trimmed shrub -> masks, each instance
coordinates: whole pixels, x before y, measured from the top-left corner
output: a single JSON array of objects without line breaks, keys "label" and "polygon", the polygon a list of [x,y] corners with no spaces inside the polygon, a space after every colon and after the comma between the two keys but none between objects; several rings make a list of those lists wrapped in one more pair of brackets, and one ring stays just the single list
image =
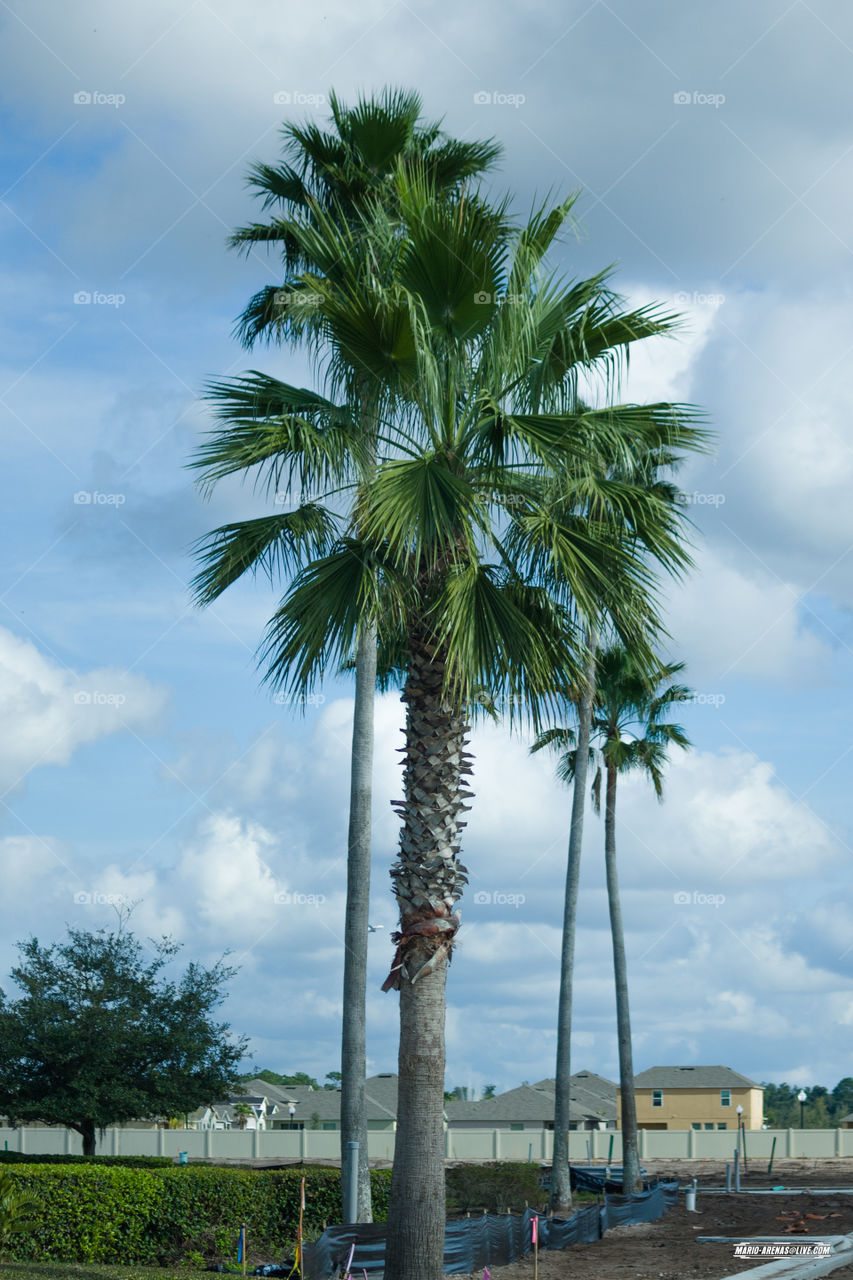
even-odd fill
[{"label": "trimmed shrub", "polygon": [[[41,1203],[32,1232],[16,1239],[12,1256],[19,1260],[170,1265],[200,1253],[209,1263],[235,1260],[239,1227],[246,1224],[248,1249],[253,1257],[272,1261],[281,1259],[297,1234],[301,1180],[306,1179],[306,1207],[302,1222],[306,1233],[318,1234],[326,1223],[340,1219],[340,1170],[296,1167],[280,1171],[200,1165],[145,1168],[116,1168],[87,1162],[83,1165],[16,1164],[8,1174]],[[390,1170],[371,1170],[375,1221],[385,1220],[390,1189]]]},{"label": "trimmed shrub", "polygon": [[535,1208],[543,1203],[544,1194],[540,1182],[540,1171],[538,1165],[530,1163],[499,1162],[482,1165],[458,1165],[447,1169],[446,1178],[447,1202],[448,1208],[465,1212],[472,1209],[498,1213],[508,1210],[522,1212],[527,1204]]},{"label": "trimmed shrub", "polygon": [[161,1167],[174,1165],[174,1160],[169,1157],[136,1155],[102,1156],[87,1157],[80,1155],[35,1154],[12,1151],[0,1151],[0,1163],[48,1164],[55,1165],[65,1164],[90,1165],[94,1164],[133,1167]]}]

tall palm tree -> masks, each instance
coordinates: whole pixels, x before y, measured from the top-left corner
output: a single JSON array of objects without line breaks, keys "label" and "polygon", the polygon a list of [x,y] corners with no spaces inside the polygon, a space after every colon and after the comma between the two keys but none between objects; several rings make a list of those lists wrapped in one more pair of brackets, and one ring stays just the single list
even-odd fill
[{"label": "tall palm tree", "polygon": [[[377,202],[391,215],[397,201],[396,171],[411,167],[428,176],[438,192],[451,196],[470,177],[483,173],[497,161],[502,149],[493,142],[465,142],[445,136],[438,122],[424,122],[419,94],[391,88],[348,107],[333,92],[330,96],[332,130],[323,130],[312,122],[283,126],[283,159],[277,166],[258,162],[250,169],[249,182],[271,218],[239,229],[231,238],[232,246],[247,252],[258,245],[276,246],[283,256],[284,281],[256,292],[238,321],[237,331],[245,346],[252,347],[258,339],[316,344],[323,328],[310,279],[307,285],[303,274],[320,266],[302,232],[305,224],[343,224],[358,231],[360,211]],[[351,1140],[359,1143],[357,1221],[372,1221],[365,1099],[366,1053],[366,979],[370,881],[372,781],[374,745],[374,694],[377,678],[375,629],[369,622],[361,633],[353,663],[355,687],[351,758],[341,1048],[341,1144],[343,1209],[349,1206],[347,1149]],[[284,545],[275,553],[274,526],[267,521],[214,531],[201,545],[202,556],[220,550],[226,533],[230,556],[240,556],[244,568],[272,567],[274,559],[290,561],[292,528],[278,521]],[[362,435],[353,470],[341,469],[337,478],[344,481],[374,465],[379,408],[373,384],[352,370],[348,389],[349,424]],[[234,577],[207,574],[197,595],[202,604],[212,601]]]},{"label": "tall palm tree", "polygon": [[[656,664],[650,669],[625,647],[617,644],[602,651],[597,658],[591,727],[598,763],[592,786],[595,811],[600,812],[601,788],[605,781],[605,865],[615,976],[623,1154],[623,1187],[629,1193],[642,1186],[639,1161],[626,955],[616,856],[616,796],[618,776],[637,769],[649,776],[659,801],[663,796],[663,772],[671,745],[686,749],[691,745],[682,727],[666,720],[674,705],[690,697],[687,687],[677,683],[665,684],[684,669],[684,663]],[[575,747],[572,729],[557,729],[540,735],[534,749],[549,745],[561,750],[558,774],[565,782],[574,782],[576,799],[583,781],[580,769],[580,746]]]},{"label": "tall palm tree", "polygon": [[[391,873],[401,918],[387,989],[400,989],[401,1022],[397,1132],[386,1260],[387,1280],[441,1277],[444,1227],[443,1095],[445,986],[466,875],[459,856],[470,764],[467,722],[484,689],[503,702],[512,717],[538,718],[558,689],[580,682],[578,612],[607,618],[626,642],[638,643],[654,619],[649,570],[617,529],[627,529],[651,559],[665,565],[682,561],[678,522],[666,505],[641,485],[601,472],[596,458],[699,446],[703,436],[690,409],[673,405],[578,407],[578,376],[607,367],[629,343],[669,325],[654,308],[626,314],[600,278],[567,285],[541,275],[541,260],[568,217],[571,202],[542,210],[514,234],[471,194],[452,205],[434,198],[428,184],[398,176],[399,220],[389,234],[389,219],[374,208],[371,235],[398,255],[395,270],[379,280],[363,244],[347,230],[315,225],[299,234],[317,238],[343,274],[315,279],[331,370],[357,367],[397,391],[379,428],[379,464],[359,485],[358,506],[333,546],[297,571],[267,632],[268,680],[296,694],[310,692],[326,671],[350,660],[365,624],[376,627],[381,671],[399,673],[406,713],[400,848]],[[274,434],[276,387],[259,413]],[[241,430],[244,387],[234,386],[234,430]],[[577,518],[592,502],[603,515],[594,521]],[[228,387],[222,385],[222,416],[228,417]]]}]

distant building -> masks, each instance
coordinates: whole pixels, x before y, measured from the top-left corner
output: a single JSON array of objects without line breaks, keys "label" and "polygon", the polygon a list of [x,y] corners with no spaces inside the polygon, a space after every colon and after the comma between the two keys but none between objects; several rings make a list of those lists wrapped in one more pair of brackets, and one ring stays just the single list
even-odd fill
[{"label": "distant building", "polygon": [[[736,1130],[738,1125],[737,1107],[742,1106],[742,1123],[746,1129],[761,1129],[763,1121],[763,1086],[724,1066],[655,1066],[637,1075],[634,1080],[638,1127],[642,1129],[663,1130]],[[621,1126],[621,1095],[619,1113]]]},{"label": "distant building", "polygon": [[[554,1129],[555,1079],[545,1079],[533,1085],[523,1085],[479,1102],[450,1101],[445,1104],[446,1121],[456,1130],[505,1128],[515,1131]],[[617,1087],[614,1082],[588,1071],[582,1071],[571,1075],[570,1128],[586,1130],[615,1128],[617,1120]]]},{"label": "distant building", "polygon": [[[340,1089],[315,1089],[309,1085],[278,1086],[259,1079],[247,1081],[245,1087],[265,1094],[274,1110],[266,1127],[274,1129],[315,1129],[333,1131],[340,1130]],[[397,1076],[392,1073],[382,1073],[367,1079],[365,1083],[367,1130],[394,1130],[396,1126]]]}]

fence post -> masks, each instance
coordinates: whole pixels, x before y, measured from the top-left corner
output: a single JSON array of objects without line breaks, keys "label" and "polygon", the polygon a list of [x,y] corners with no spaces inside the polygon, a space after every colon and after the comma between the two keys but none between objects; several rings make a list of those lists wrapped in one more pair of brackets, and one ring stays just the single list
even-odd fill
[{"label": "fence post", "polygon": [[213,1154],[213,1144],[212,1140],[213,1130],[209,1128],[205,1130],[204,1152],[206,1158],[211,1158]]},{"label": "fence post", "polygon": [[117,1126],[111,1129],[111,1155],[116,1156],[119,1154],[118,1145],[119,1147],[118,1138],[119,1131]]},{"label": "fence post", "polygon": [[65,1133],[65,1154],[68,1155],[72,1154],[72,1133],[70,1129],[66,1128]]},{"label": "fence post", "polygon": [[260,1129],[257,1123],[252,1135],[252,1152],[253,1158],[258,1158],[260,1155]]},{"label": "fence post", "polygon": [[26,1130],[22,1127],[18,1127],[18,1150],[20,1153],[24,1153],[26,1148],[25,1137]]},{"label": "fence post", "polygon": [[696,1158],[696,1131],[691,1128],[688,1132],[688,1158],[692,1159]]},{"label": "fence post", "polygon": [[449,1128],[445,1128],[445,1158],[447,1159],[451,1158],[452,1153],[451,1148],[451,1132]]},{"label": "fence post", "polygon": [[841,1144],[841,1131],[840,1127],[836,1127],[834,1131],[834,1154],[836,1157],[840,1157],[842,1153]]},{"label": "fence post", "polygon": [[794,1132],[792,1128],[788,1128],[786,1132],[786,1158],[792,1158],[794,1154],[793,1148],[794,1146]]},{"label": "fence post", "polygon": [[307,1131],[304,1127],[299,1131],[300,1137],[300,1158],[302,1159],[306,1158],[308,1145],[307,1140]]},{"label": "fence post", "polygon": [[164,1156],[165,1152],[165,1129],[162,1127],[158,1127],[158,1133],[157,1148],[158,1156]]},{"label": "fence post", "polygon": [[[647,1129],[641,1128],[638,1132],[638,1137],[639,1155],[640,1159],[647,1159]],[[624,1162],[624,1150],[622,1158]]]}]

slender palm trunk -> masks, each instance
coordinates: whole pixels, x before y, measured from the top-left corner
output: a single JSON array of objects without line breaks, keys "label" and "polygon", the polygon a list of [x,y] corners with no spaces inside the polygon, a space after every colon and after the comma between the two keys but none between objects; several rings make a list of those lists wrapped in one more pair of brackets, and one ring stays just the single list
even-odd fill
[{"label": "slender palm trunk", "polygon": [[614,964],[620,1080],[621,1114],[623,1154],[623,1192],[628,1195],[642,1189],[638,1151],[637,1122],[632,1059],[632,1048],[625,943],[616,859],[615,825],[617,772],[615,766],[608,763],[606,771],[605,844],[605,862]]},{"label": "slender palm trunk", "polygon": [[400,988],[400,1031],[397,1127],[389,1209],[385,1280],[442,1280],[445,1216],[444,1100],[446,973],[459,918],[454,910],[467,877],[458,857],[465,804],[464,775],[469,772],[464,717],[452,709],[442,692],[445,663],[427,643],[413,642],[403,698],[407,705],[404,800],[397,803],[403,818],[399,856],[391,871],[400,911],[400,930],[393,936],[398,948],[385,988]]},{"label": "slender palm trunk", "polygon": [[372,1207],[368,1157],[365,1088],[366,1066],[366,986],[371,858],[371,815],[374,742],[374,704],[377,669],[376,628],[371,626],[365,632],[358,646],[355,671],[355,701],[351,761],[351,782],[348,845],[341,1057],[341,1141],[343,1222],[348,1202],[348,1142],[359,1142],[357,1222],[372,1222]]},{"label": "slender palm trunk", "polygon": [[595,678],[595,638],[590,637],[585,673],[585,686],[578,707],[578,727],[564,906],[557,1030],[555,1095],[554,1142],[549,1209],[555,1217],[565,1218],[571,1214],[572,1208],[568,1138],[570,1126],[571,1062],[571,1037],[575,940],[584,816],[588,768],[593,695]]},{"label": "slender palm trunk", "polygon": [[[372,821],[372,791],[374,744],[374,711],[377,670],[377,627],[371,623],[360,638],[355,660],[355,698],[351,755],[351,779],[348,842],[341,1054],[341,1169],[342,1221],[346,1223],[349,1198],[348,1143],[359,1142],[358,1181],[356,1197],[356,1222],[372,1222],[372,1200],[370,1180],[365,1088],[366,1070],[366,972],[368,951]],[[368,439],[366,466],[371,470],[376,464],[375,415],[368,397],[361,399],[361,416]]]}]

